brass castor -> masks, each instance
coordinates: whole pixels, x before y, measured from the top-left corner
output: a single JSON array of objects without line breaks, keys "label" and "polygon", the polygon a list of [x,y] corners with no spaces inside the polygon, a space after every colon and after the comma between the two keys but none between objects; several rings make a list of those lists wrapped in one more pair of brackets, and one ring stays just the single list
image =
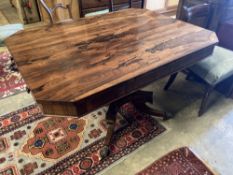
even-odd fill
[{"label": "brass castor", "polygon": [[9,68],[11,71],[15,72],[19,72],[19,71],[15,63],[12,63]]},{"label": "brass castor", "polygon": [[110,153],[110,150],[108,146],[103,146],[105,147],[101,148],[100,152],[101,160],[102,160],[107,157]]},{"label": "brass castor", "polygon": [[168,112],[165,112],[165,114],[163,118],[164,121],[166,121],[170,119],[174,118],[174,115]]}]

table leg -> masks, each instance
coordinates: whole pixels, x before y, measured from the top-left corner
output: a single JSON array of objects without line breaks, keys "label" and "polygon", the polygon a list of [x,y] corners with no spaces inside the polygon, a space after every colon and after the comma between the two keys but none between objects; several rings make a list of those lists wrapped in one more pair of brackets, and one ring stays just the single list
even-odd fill
[{"label": "table leg", "polygon": [[110,146],[115,127],[116,121],[117,112],[119,111],[120,107],[129,102],[132,102],[135,107],[141,112],[152,115],[158,117],[163,118],[163,120],[167,120],[173,117],[172,115],[166,112],[161,111],[154,109],[151,108],[146,105],[147,102],[152,103],[153,103],[153,93],[151,92],[141,91],[137,91],[137,92],[119,100],[113,103],[111,103],[106,114],[107,130],[107,134],[104,141],[104,145],[102,149],[100,151],[100,155],[102,159],[106,157],[107,157],[110,152],[109,146]]},{"label": "table leg", "polygon": [[173,115],[167,112],[154,109],[146,105],[148,104],[145,103],[153,103],[153,94],[152,92],[140,91],[139,91],[134,94],[133,93],[133,97],[131,101],[136,108],[138,110],[143,113],[151,115],[157,117],[164,119],[162,120],[167,120],[173,118]]},{"label": "table leg", "polygon": [[139,110],[141,112],[154,116],[161,118],[165,121],[165,120],[169,120],[169,119],[173,118],[173,115],[170,113],[163,111],[159,111],[161,110],[154,109],[146,105],[146,103],[134,102],[133,103],[137,110]]},{"label": "table leg", "polygon": [[119,105],[118,107],[117,103],[114,103],[110,104],[110,105],[106,114],[107,131],[107,134],[104,141],[104,147],[100,150],[100,154],[101,158],[103,158],[107,157],[110,151],[109,148],[111,142],[115,127],[116,121],[116,117],[117,113],[119,110]]}]

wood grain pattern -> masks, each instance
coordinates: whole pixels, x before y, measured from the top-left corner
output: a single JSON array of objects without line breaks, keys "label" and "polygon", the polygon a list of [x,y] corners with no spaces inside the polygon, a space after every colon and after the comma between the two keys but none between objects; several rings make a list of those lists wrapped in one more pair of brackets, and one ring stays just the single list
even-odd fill
[{"label": "wood grain pattern", "polygon": [[160,78],[185,68],[193,64],[211,54],[214,46],[218,41],[215,33],[183,22],[172,19],[144,9],[129,9],[112,13],[96,17],[90,17],[73,22],[64,24],[58,24],[51,27],[44,27],[28,31],[23,31],[14,35],[5,41],[18,66],[27,84],[32,91],[36,100],[42,103],[68,103],[78,106],[83,106],[89,111],[111,102],[121,97],[123,97]]}]

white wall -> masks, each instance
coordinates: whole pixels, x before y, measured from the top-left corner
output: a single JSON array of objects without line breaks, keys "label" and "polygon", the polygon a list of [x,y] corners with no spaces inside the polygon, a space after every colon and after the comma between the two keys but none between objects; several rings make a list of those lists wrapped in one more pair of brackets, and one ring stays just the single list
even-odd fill
[{"label": "white wall", "polygon": [[146,8],[152,10],[156,10],[163,9],[165,6],[165,0],[146,0]]}]

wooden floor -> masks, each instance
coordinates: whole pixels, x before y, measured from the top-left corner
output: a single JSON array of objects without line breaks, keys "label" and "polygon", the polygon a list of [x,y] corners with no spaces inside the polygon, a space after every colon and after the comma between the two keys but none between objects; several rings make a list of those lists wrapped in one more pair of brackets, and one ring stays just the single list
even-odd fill
[{"label": "wooden floor", "polygon": [[20,23],[20,20],[17,14],[17,12],[15,8],[11,6],[11,3],[10,5],[9,0],[0,0],[0,25],[10,24],[19,23]]}]

